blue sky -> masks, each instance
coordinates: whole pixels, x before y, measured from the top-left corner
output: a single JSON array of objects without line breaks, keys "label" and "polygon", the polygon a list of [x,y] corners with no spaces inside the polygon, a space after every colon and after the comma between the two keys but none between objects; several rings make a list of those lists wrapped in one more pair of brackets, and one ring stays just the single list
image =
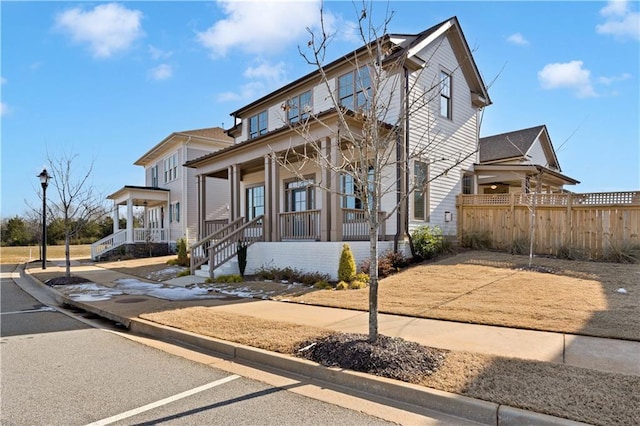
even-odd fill
[{"label": "blue sky", "polygon": [[[306,28],[318,25],[318,1],[278,2],[199,1],[189,2],[25,2],[1,1],[1,13],[1,217],[26,214],[28,202],[37,207],[38,174],[46,164],[47,156],[78,155],[74,161],[78,175],[94,163],[91,185],[105,196],[126,185],[144,185],[143,169],[132,162],[172,132],[215,126],[231,127],[230,112],[312,70],[298,54],[298,46],[306,46],[308,39]],[[564,173],[583,183],[570,189],[577,192],[640,190],[640,18],[638,2],[506,2],[474,2],[393,1],[374,3],[374,13],[382,15],[387,7],[395,12],[389,28],[392,33],[416,33],[452,16],[457,16],[487,85],[493,104],[485,110],[481,132],[482,137],[546,123]],[[356,13],[350,1],[329,1],[324,3],[328,20],[336,35],[330,49],[330,60],[358,47],[351,30]]]}]

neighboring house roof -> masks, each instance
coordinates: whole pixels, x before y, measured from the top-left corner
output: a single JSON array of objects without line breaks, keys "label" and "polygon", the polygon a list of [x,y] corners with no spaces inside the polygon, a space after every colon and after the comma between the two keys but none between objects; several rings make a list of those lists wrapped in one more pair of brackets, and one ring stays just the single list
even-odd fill
[{"label": "neighboring house roof", "polygon": [[481,164],[490,163],[514,159],[528,160],[527,153],[536,141],[540,140],[547,159],[547,164],[541,164],[541,166],[550,167],[561,171],[552,143],[545,125],[540,125],[535,127],[479,138],[479,160]]},{"label": "neighboring house roof", "polygon": [[214,148],[219,149],[233,144],[233,138],[227,135],[224,129],[220,127],[213,127],[211,128],[206,128],[182,131],[172,133],[144,154],[133,164],[144,166],[150,161],[155,161],[159,155],[163,155],[167,149],[184,142],[184,138],[188,139],[195,138],[202,142],[208,143]]},{"label": "neighboring house roof", "polygon": [[[385,61],[403,54],[409,57],[415,56],[421,49],[434,40],[428,37],[435,36],[440,36],[448,31],[452,31],[454,41],[453,46],[457,51],[461,67],[467,77],[476,81],[470,82],[470,87],[474,88],[475,92],[482,97],[484,105],[490,105],[491,103],[486,87],[479,72],[458,21],[457,17],[454,16],[419,33],[414,35],[388,34],[382,37],[391,40],[395,38],[409,39],[414,38],[409,44],[398,49],[393,49],[393,52]],[[234,117],[241,116],[246,111],[277,96],[304,84],[308,81],[319,76],[320,71],[316,70],[280,88],[229,114]],[[325,72],[342,65],[349,60],[365,51],[367,46],[365,45],[323,66]],[[429,60],[420,59],[425,63]],[[233,130],[235,126],[227,131]]]}]

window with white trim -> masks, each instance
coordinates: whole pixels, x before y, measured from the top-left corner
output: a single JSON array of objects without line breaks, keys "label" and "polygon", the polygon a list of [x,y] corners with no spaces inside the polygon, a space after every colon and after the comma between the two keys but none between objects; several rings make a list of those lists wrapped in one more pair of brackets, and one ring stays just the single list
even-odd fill
[{"label": "window with white trim", "polygon": [[370,71],[368,66],[364,66],[338,77],[338,100],[341,106],[353,111],[368,110],[371,97],[371,78]]},{"label": "window with white trim", "polygon": [[[345,209],[364,209],[365,207],[362,197],[364,190],[361,186],[356,183],[354,177],[349,174],[344,174],[340,176],[340,186],[342,195],[341,200],[341,207]],[[370,189],[370,191],[373,191],[373,177],[374,179],[373,170],[374,172],[373,166],[369,166],[368,173],[368,178]],[[373,199],[370,195],[369,200]]]},{"label": "window with white trim", "polygon": [[178,159],[177,153],[175,153],[164,160],[164,183],[167,183],[177,179],[178,175],[177,173],[178,167]]},{"label": "window with white trim", "polygon": [[285,183],[285,211],[289,212],[311,210],[315,209],[315,197],[314,180],[312,176],[303,180],[294,180]]},{"label": "window with white trim", "polygon": [[259,216],[264,215],[265,201],[265,188],[263,185],[246,188],[246,216],[247,220],[251,220]]},{"label": "window with white trim", "polygon": [[474,194],[474,175],[470,173],[464,173],[462,177],[462,194],[467,195]]},{"label": "window with white trim", "polygon": [[159,182],[158,181],[158,166],[156,163],[151,169],[151,186],[154,187],[158,187]]},{"label": "window with white trim", "polygon": [[175,202],[177,203],[173,203],[170,205],[169,214],[169,219],[170,223],[179,223],[180,221],[180,202]]},{"label": "window with white trim", "polygon": [[428,182],[429,172],[428,163],[420,161],[414,161],[414,178],[415,188],[413,194],[413,218],[416,220],[429,221],[429,186]]},{"label": "window with white trim", "polygon": [[449,119],[452,119],[452,75],[444,71],[441,71],[440,76],[440,115]]},{"label": "window with white trim", "polygon": [[249,118],[249,138],[252,139],[264,134],[267,133],[267,111],[265,110]]},{"label": "window with white trim", "polygon": [[287,103],[287,115],[289,123],[293,124],[299,121],[308,119],[311,108],[311,91],[307,91],[291,99]]}]

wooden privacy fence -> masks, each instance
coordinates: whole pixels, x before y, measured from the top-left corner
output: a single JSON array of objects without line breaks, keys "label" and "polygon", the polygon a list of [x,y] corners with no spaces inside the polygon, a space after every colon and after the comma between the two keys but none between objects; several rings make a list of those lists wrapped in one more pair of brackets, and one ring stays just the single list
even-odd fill
[{"label": "wooden privacy fence", "polygon": [[505,194],[483,195],[459,195],[457,199],[458,223],[458,239],[477,233],[486,233],[491,239],[494,247],[504,249],[525,243],[528,251],[531,229],[530,224],[534,216],[534,250],[535,254],[559,255],[560,251],[568,250],[577,251],[594,259],[600,258],[609,247],[620,248],[627,244],[640,245],[640,191],[626,192],[594,193],[578,194],[569,193],[547,194]]}]

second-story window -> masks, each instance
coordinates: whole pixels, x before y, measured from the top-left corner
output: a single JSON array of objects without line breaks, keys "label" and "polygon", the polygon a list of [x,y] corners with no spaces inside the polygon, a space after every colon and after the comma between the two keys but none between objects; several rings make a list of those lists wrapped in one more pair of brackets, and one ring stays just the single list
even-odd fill
[{"label": "second-story window", "polygon": [[452,119],[452,95],[451,90],[452,76],[445,71],[441,71],[440,78],[440,115],[449,119]]},{"label": "second-story window", "polygon": [[167,183],[177,179],[177,153],[175,153],[164,160],[164,182]]},{"label": "second-story window", "polygon": [[415,186],[413,196],[413,218],[417,220],[428,221],[429,219],[429,185],[428,181],[429,175],[428,163],[420,161],[415,161],[414,166],[414,180]]},{"label": "second-story window", "polygon": [[287,102],[288,110],[287,114],[289,123],[293,124],[299,121],[307,119],[311,110],[311,91],[307,91],[298,96],[294,97]]},{"label": "second-story window", "polygon": [[252,139],[264,134],[267,132],[267,111],[265,110],[249,118],[249,138]]},{"label": "second-story window", "polygon": [[367,110],[369,106],[371,97],[371,76],[368,66],[363,66],[338,78],[338,98],[340,105],[352,111]]},{"label": "second-story window", "polygon": [[158,166],[157,164],[151,168],[151,186],[154,187],[158,187]]}]

